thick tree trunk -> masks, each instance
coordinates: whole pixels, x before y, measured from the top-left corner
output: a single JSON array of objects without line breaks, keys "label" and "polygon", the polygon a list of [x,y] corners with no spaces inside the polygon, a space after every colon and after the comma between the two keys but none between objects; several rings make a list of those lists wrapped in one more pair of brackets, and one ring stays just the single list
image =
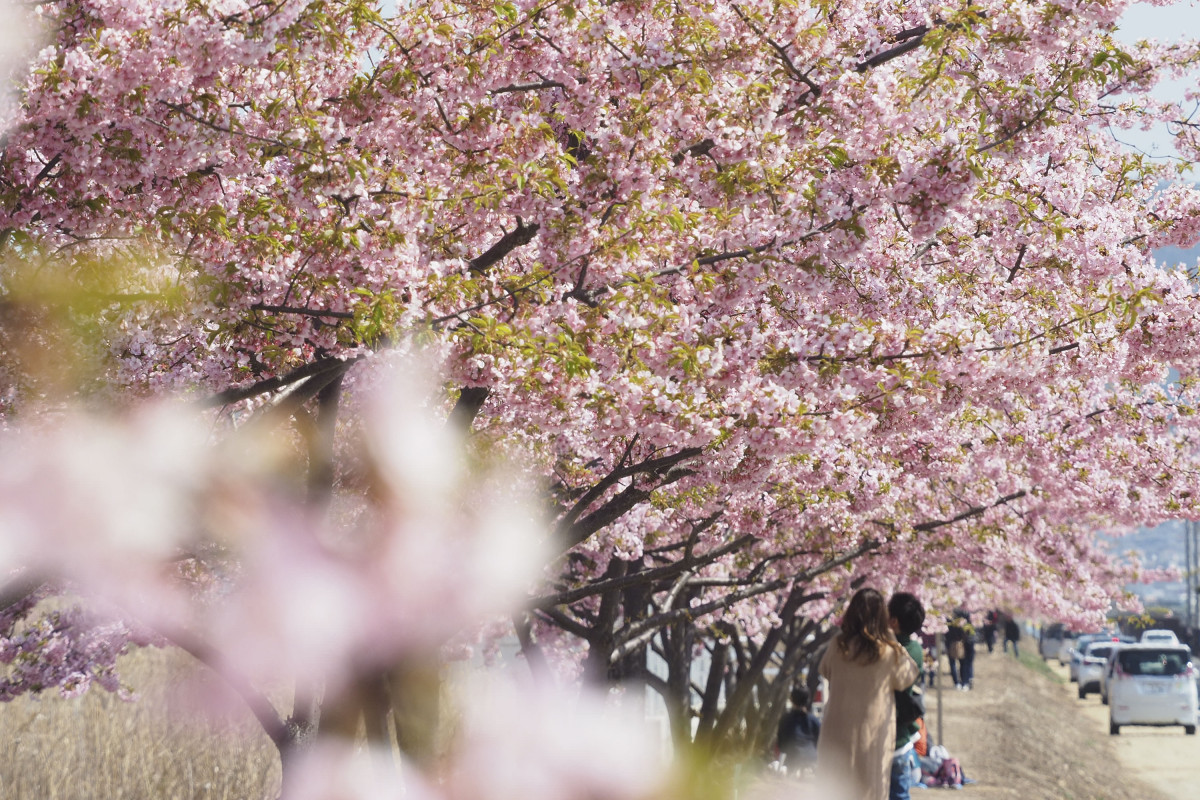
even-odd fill
[{"label": "thick tree trunk", "polygon": [[[618,590],[609,590],[602,595],[599,610],[589,638],[589,648],[584,667],[584,678],[596,685],[601,685],[609,681],[611,670],[611,658],[615,644],[617,622],[620,617],[622,593]],[[605,573],[605,580],[612,580],[625,576],[628,569],[628,562],[613,558]]]},{"label": "thick tree trunk", "polygon": [[691,686],[692,652],[694,629],[692,623],[678,622],[665,631],[663,636],[664,652],[667,658],[668,670],[667,688],[668,686],[667,706],[673,740],[678,743],[690,743],[692,738],[691,726],[692,710]]}]

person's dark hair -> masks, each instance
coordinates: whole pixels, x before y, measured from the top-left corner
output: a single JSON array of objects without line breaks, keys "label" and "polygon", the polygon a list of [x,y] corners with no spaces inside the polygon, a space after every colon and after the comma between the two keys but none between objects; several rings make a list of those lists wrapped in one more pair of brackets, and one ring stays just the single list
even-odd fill
[{"label": "person's dark hair", "polygon": [[878,661],[885,646],[900,650],[900,646],[890,628],[887,607],[881,593],[872,588],[862,588],[853,596],[844,615],[840,633],[836,640],[840,650],[848,659],[868,664]]},{"label": "person's dark hair", "polygon": [[905,592],[896,592],[890,599],[888,603],[888,615],[899,622],[899,634],[902,639],[906,639],[921,629],[926,616],[924,608],[921,602],[915,595]]},{"label": "person's dark hair", "polygon": [[810,704],[810,695],[808,689],[802,685],[796,685],[791,689],[790,699],[793,706],[798,709],[808,710]]}]

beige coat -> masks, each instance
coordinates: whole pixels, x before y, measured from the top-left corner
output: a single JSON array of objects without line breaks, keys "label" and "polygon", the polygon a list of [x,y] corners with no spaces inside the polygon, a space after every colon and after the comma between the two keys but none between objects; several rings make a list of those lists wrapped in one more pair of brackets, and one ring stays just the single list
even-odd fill
[{"label": "beige coat", "polygon": [[915,682],[920,670],[904,649],[885,647],[880,659],[872,664],[862,664],[846,659],[834,639],[820,662],[819,673],[829,681],[829,695],[825,706],[818,746],[818,774],[855,787],[855,797],[864,800],[886,800],[896,736],[894,691],[907,688]]}]

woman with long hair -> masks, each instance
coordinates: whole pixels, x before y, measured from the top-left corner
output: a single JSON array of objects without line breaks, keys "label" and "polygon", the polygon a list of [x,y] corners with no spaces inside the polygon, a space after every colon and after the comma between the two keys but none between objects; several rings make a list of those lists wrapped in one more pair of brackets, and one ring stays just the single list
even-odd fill
[{"label": "woman with long hair", "polygon": [[855,797],[864,800],[883,800],[887,798],[896,731],[895,691],[906,689],[916,681],[920,670],[892,633],[885,598],[874,588],[862,588],[853,596],[846,610],[839,633],[829,645],[819,665],[819,673],[829,681],[829,695],[825,708],[818,748],[818,775],[854,787]]}]

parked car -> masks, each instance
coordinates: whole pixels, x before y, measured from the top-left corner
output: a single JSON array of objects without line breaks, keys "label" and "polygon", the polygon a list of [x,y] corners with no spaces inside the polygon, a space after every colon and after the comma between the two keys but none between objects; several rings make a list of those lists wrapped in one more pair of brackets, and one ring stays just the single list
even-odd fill
[{"label": "parked car", "polygon": [[1057,657],[1061,666],[1069,666],[1079,633],[1069,632],[1062,640]]},{"label": "parked car", "polygon": [[1110,656],[1105,674],[1110,718],[1110,734],[1117,735],[1123,725],[1183,726],[1186,734],[1195,735],[1198,708],[1197,703],[1196,668],[1192,663],[1190,650],[1182,645],[1139,643],[1115,646]]},{"label": "parked car", "polygon": [[[1115,656],[1115,647],[1113,653],[1110,654],[1108,663],[1105,665],[1104,674],[1101,678],[1099,691],[1100,701],[1102,705],[1108,705],[1109,701],[1108,694],[1108,689],[1109,677],[1113,671],[1113,659]],[[1132,640],[1128,643],[1137,643],[1137,640]]]},{"label": "parked car", "polygon": [[1109,677],[1112,672],[1116,648],[1110,653],[1108,661],[1105,666],[1103,675],[1101,676],[1099,690],[1100,701],[1102,705],[1108,705],[1108,689]]},{"label": "parked car", "polygon": [[1167,644],[1180,644],[1175,632],[1165,629],[1149,629],[1142,632],[1140,639],[1142,643]]},{"label": "parked car", "polygon": [[1083,657],[1083,653],[1087,646],[1094,642],[1131,643],[1135,641],[1132,637],[1120,634],[1105,632],[1097,633],[1083,634],[1077,637],[1069,659],[1068,666],[1069,678],[1072,683],[1079,680],[1079,672]]},{"label": "parked car", "polygon": [[1038,644],[1039,653],[1045,661],[1059,656],[1060,651],[1063,640],[1070,637],[1070,630],[1063,623],[1052,623],[1043,626],[1040,632]]},{"label": "parked car", "polygon": [[1102,639],[1090,642],[1083,646],[1080,658],[1077,675],[1078,689],[1078,697],[1083,700],[1090,692],[1099,692],[1109,658],[1118,643],[1107,639]]},{"label": "parked car", "polygon": [[[1100,679],[1098,692],[1100,696],[1101,705],[1108,705],[1107,680],[1111,665],[1112,653],[1110,653],[1109,659],[1104,668],[1103,673]],[[1114,651],[1118,647],[1137,643],[1137,639],[1128,635],[1121,634],[1116,637],[1118,639],[1114,643]]]}]

